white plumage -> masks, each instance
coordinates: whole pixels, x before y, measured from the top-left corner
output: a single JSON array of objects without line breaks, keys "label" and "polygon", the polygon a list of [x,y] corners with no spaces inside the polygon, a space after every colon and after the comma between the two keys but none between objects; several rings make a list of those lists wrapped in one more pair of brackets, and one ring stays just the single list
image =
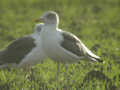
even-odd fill
[{"label": "white plumage", "polygon": [[101,63],[100,57],[97,56],[90,51],[76,36],[70,33],[63,31],[62,30],[58,28],[59,20],[59,18],[56,12],[50,11],[46,12],[39,18],[43,20],[44,26],[42,27],[41,36],[42,46],[47,56],[51,58],[51,59],[59,62],[68,63],[73,63],[77,62],[81,59],[83,60],[87,59],[93,61],[100,61]]},{"label": "white plumage", "polygon": [[45,52],[47,55],[49,57],[56,61],[65,62],[69,63],[72,62],[72,63],[76,61],[74,60],[78,60],[81,59],[77,56],[73,54],[69,51],[65,50],[64,48],[60,46],[60,44],[63,39],[62,34],[61,36],[61,31],[54,30],[56,31],[50,30],[50,27],[49,30],[50,31],[44,30],[44,27],[42,33],[41,31],[41,35],[43,46],[43,50],[44,48]]},{"label": "white plumage", "polygon": [[46,57],[46,56],[42,48],[41,39],[40,35],[41,29],[43,25],[42,23],[40,24],[38,24],[35,26],[34,33],[25,37],[17,38],[19,39],[15,40],[10,44],[2,51],[0,51],[0,68],[9,67],[7,66],[18,67],[23,67],[28,68],[34,65],[39,63],[45,59]]},{"label": "white plumage", "polygon": [[46,59],[44,58],[48,58],[47,57],[44,52],[42,48],[41,37],[40,35],[41,29],[43,25],[43,23],[39,24],[36,25],[34,30],[36,31],[30,36],[35,39],[34,43],[36,44],[36,47],[31,50],[33,51],[29,52],[29,54],[24,57],[22,61],[18,66],[19,67],[20,67],[24,66],[24,68],[26,64],[27,65],[32,66],[36,64],[40,63],[44,60]]}]

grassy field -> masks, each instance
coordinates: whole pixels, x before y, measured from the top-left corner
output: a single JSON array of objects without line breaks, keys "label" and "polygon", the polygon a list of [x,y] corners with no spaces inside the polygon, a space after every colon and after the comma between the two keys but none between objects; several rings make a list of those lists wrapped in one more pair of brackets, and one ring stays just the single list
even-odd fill
[{"label": "grassy field", "polygon": [[[26,72],[21,69],[14,70],[13,68],[9,69],[0,70],[0,90],[120,90],[120,0],[65,0],[1,0],[0,3],[0,46],[1,50],[7,46],[11,41],[22,36],[31,34],[36,23],[34,21],[35,19],[40,17],[40,16],[44,11],[53,10],[57,12],[60,16],[60,23],[59,27],[65,30],[73,33],[79,37],[85,44],[88,48],[92,50],[95,54],[99,55],[105,62],[105,64],[93,63],[85,62],[82,60],[78,63],[74,64],[70,64],[68,70],[65,70],[65,67],[62,63],[60,67],[61,70],[58,82],[55,77],[57,70],[57,64],[51,60],[46,60],[41,64],[34,66],[31,72],[28,72],[28,77],[25,77]],[[64,76],[65,71],[66,75]]]}]

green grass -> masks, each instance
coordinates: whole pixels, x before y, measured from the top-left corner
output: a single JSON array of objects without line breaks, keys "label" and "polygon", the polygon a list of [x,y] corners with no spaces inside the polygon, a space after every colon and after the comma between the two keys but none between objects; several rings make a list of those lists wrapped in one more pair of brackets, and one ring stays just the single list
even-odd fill
[{"label": "green grass", "polygon": [[[91,50],[98,55],[102,57],[102,58],[106,63],[104,64],[84,62],[85,61],[80,61],[80,63],[72,64],[69,65],[68,71],[65,70],[65,66],[61,63],[61,70],[58,83],[55,79],[55,76],[57,71],[57,67],[56,63],[51,60],[46,60],[44,63],[34,66],[33,70],[29,74],[28,78],[24,77],[26,73],[21,70],[7,69],[0,70],[0,90],[55,90],[110,90],[120,90],[120,1],[118,0],[62,0],[1,0],[0,3],[0,48],[2,49],[6,47],[11,41],[22,36],[26,35],[31,34],[36,23],[34,21],[35,19],[40,17],[40,16],[44,11],[53,10],[57,12],[60,16],[60,23],[59,27],[65,30],[73,33],[79,37],[85,44]],[[66,76],[64,76],[64,72],[66,72]]]}]

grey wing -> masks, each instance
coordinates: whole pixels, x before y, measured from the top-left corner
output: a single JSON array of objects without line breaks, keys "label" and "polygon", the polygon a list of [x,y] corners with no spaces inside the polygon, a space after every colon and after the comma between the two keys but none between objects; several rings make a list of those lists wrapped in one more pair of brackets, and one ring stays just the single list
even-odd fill
[{"label": "grey wing", "polygon": [[28,54],[32,49],[33,48],[35,47],[34,39],[29,36],[27,37],[23,37],[18,39],[14,41],[9,45],[8,46],[6,49],[0,52],[0,62],[1,64],[8,63],[19,63],[24,57],[24,56]]},{"label": "grey wing", "polygon": [[65,48],[63,49],[66,49],[76,55],[80,57],[84,56],[85,57],[89,58],[94,61],[99,61],[99,58],[101,58],[97,56],[90,51],[77,37],[71,33],[63,31],[62,34],[64,39],[61,43],[61,46]]}]

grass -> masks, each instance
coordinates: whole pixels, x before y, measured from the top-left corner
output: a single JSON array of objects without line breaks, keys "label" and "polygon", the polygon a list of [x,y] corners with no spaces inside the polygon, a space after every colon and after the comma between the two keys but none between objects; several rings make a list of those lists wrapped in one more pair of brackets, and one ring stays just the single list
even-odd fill
[{"label": "grass", "polygon": [[[45,11],[52,10],[56,11],[60,16],[60,23],[59,27],[65,30],[73,33],[79,37],[85,44],[90,49],[95,53],[101,57],[106,62],[105,64],[93,63],[92,64],[88,62],[80,61],[80,63],[72,64],[69,65],[68,71],[66,71],[64,66],[65,65],[61,64],[61,70],[58,83],[55,79],[55,76],[57,71],[57,67],[56,63],[51,60],[46,60],[41,64],[35,65],[27,78],[24,77],[26,73],[20,69],[16,70],[11,68],[12,69],[6,69],[0,70],[0,90],[55,90],[110,90],[120,90],[120,34],[120,1],[118,0],[71,0],[73,1],[67,0],[15,0],[9,1],[11,0],[1,0],[0,3],[0,48],[2,49],[6,47],[11,41],[22,36],[27,35],[32,33],[35,25],[34,19],[39,18],[41,14]],[[66,77],[64,77],[64,72],[66,72]]]}]

